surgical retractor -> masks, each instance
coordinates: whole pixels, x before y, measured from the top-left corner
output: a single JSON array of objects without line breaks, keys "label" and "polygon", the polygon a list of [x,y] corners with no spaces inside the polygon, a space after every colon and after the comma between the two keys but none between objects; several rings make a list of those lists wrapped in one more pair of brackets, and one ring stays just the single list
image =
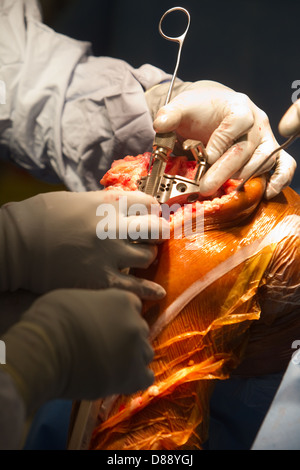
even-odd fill
[{"label": "surgical retractor", "polygon": [[[205,149],[201,142],[197,142],[193,141],[193,145],[185,149],[191,152],[197,163],[197,167],[195,179],[191,180],[177,175],[171,175],[165,174],[165,171],[168,159],[174,149],[176,140],[176,132],[170,132],[166,133],[156,133],[153,144],[153,151],[149,162],[148,173],[146,177],[141,178],[138,189],[152,195],[161,203],[169,201],[170,199],[178,201],[184,198],[188,203],[198,199],[199,193],[199,181],[204,171],[207,160]],[[159,31],[162,37],[168,40],[179,43],[179,45],[176,64],[165,101],[165,106],[170,101],[179,65],[183,43],[189,28],[190,22],[190,16],[188,11],[181,7],[174,7],[165,12],[161,18],[159,24]],[[169,36],[164,33],[162,29],[162,23],[166,16],[175,11],[182,11],[187,17],[187,25],[183,33],[176,37]]]}]

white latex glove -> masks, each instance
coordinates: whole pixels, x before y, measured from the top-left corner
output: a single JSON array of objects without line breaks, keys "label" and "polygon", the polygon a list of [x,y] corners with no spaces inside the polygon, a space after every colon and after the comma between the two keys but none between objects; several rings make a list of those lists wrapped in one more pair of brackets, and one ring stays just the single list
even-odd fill
[{"label": "white latex glove", "polygon": [[60,289],[44,295],[34,302],[21,318],[2,338],[6,345],[6,364],[0,366],[2,370],[11,376],[21,397],[24,400],[27,416],[47,401],[58,398],[91,400],[117,393],[129,394],[141,389],[145,389],[152,384],[154,378],[153,373],[147,366],[153,358],[153,351],[148,342],[149,327],[141,315],[141,302],[134,294],[115,289],[109,289],[100,291],[73,289]]},{"label": "white latex glove", "polygon": [[134,244],[126,239],[99,239],[97,235],[98,225],[105,216],[104,211],[101,217],[95,214],[98,208],[109,207],[114,209],[116,216],[110,219],[110,226],[115,227],[118,238],[120,229],[126,237],[128,227],[135,223],[140,223],[146,227],[157,228],[165,227],[166,221],[153,214],[127,217],[127,210],[125,206],[119,210],[119,197],[126,196],[128,210],[137,203],[150,212],[150,206],[154,204],[159,207],[155,199],[141,192],[99,191],[83,193],[56,192],[39,195],[21,202],[7,204],[0,209],[0,291],[14,291],[18,289],[25,289],[35,293],[44,293],[52,289],[73,287],[96,288],[118,287],[132,291],[142,298],[159,298],[165,295],[164,289],[151,281],[139,279],[120,272],[126,268],[147,268],[156,257],[157,249],[152,243],[138,243]]},{"label": "white latex glove", "polygon": [[300,99],[299,99],[290,107],[282,118],[279,124],[279,131],[283,136],[288,137],[298,134],[299,134],[300,130]]},{"label": "white latex glove", "polygon": [[[206,148],[209,158],[208,162],[211,166],[200,181],[200,193],[206,196],[212,195],[229,177],[242,178],[247,178],[252,172],[278,145],[270,127],[267,115],[260,109],[245,95],[234,91],[216,82],[208,81],[198,81],[200,82],[178,84],[172,99],[168,105],[159,108],[163,101],[155,101],[155,95],[165,96],[166,83],[156,87],[146,94],[148,105],[153,111],[153,105],[158,112],[154,122],[155,131],[161,133],[175,130],[181,141],[189,139],[202,141]],[[275,166],[275,171],[268,181],[265,195],[268,199],[273,197],[291,182],[296,166],[295,160],[285,151],[281,151],[268,161],[260,171],[260,174],[267,172]]]}]

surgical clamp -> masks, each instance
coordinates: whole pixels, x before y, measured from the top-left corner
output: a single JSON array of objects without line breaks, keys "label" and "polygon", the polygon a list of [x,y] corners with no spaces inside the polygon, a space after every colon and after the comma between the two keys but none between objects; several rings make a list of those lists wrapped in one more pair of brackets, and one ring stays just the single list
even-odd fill
[{"label": "surgical clamp", "polygon": [[[139,190],[154,196],[160,202],[169,204],[175,202],[182,204],[185,202],[191,202],[196,201],[199,197],[199,182],[206,168],[207,160],[207,155],[204,147],[201,142],[196,142],[188,148],[186,146],[184,150],[189,150],[196,161],[197,168],[194,180],[191,180],[182,176],[165,174],[167,162],[174,149],[176,140],[176,132],[169,132],[167,133],[156,133],[153,144],[153,151],[150,159],[147,176],[141,178],[139,185]],[[168,40],[179,43],[179,45],[176,64],[164,105],[168,104],[171,98],[174,84],[177,75],[183,43],[189,28],[190,22],[190,16],[188,11],[181,7],[174,7],[165,12],[161,18],[159,24],[159,31],[162,37]],[[182,34],[176,37],[168,36],[162,31],[162,23],[165,17],[173,11],[182,11],[186,15],[188,20],[186,28]]]}]

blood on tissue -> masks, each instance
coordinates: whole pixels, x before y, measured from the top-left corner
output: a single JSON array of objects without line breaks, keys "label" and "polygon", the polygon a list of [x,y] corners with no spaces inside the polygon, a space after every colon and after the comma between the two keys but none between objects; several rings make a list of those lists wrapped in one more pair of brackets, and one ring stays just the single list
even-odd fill
[{"label": "blood on tissue", "polygon": [[[132,399],[129,406],[130,410],[134,410],[134,409],[138,408],[144,404],[144,400],[142,396],[139,396]],[[148,388],[147,393],[149,397],[155,397],[159,395],[159,388],[157,385],[153,385]],[[126,406],[123,402],[119,407],[118,411],[119,413],[126,409]]]},{"label": "blood on tissue", "polygon": [[133,410],[139,407],[143,404],[143,399],[140,395],[139,397],[136,397],[131,400],[130,405],[130,409]]}]

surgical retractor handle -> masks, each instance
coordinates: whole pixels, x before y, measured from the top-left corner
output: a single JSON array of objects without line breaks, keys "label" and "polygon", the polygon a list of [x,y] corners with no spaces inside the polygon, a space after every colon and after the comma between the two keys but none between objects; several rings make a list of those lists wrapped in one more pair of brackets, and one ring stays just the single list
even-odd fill
[{"label": "surgical retractor handle", "polygon": [[257,174],[260,170],[271,157],[275,154],[281,150],[285,149],[291,145],[299,136],[300,138],[300,131],[299,129],[299,133],[289,137],[282,145],[278,147],[270,153],[258,167],[256,167],[254,171],[237,186],[236,191],[238,191],[242,190],[246,182],[251,178]]},{"label": "surgical retractor handle", "polygon": [[[172,94],[174,83],[176,78],[179,65],[182,47],[184,40],[189,28],[190,22],[190,16],[188,11],[181,7],[173,7],[165,12],[162,16],[159,23],[159,31],[162,37],[173,42],[177,42],[179,45],[176,64],[165,101],[165,105],[169,103]],[[156,133],[153,142],[153,150],[149,164],[147,180],[143,191],[147,194],[155,195],[160,184],[161,179],[164,174],[168,158],[174,149],[176,138],[176,133],[174,131],[166,133]],[[166,16],[175,11],[182,11],[188,18],[187,26],[182,34],[176,37],[169,36],[164,33],[162,29],[162,23]],[[150,169],[153,162],[151,174],[150,173]]]},{"label": "surgical retractor handle", "polygon": [[[172,94],[174,83],[176,78],[180,60],[183,43],[189,28],[190,24],[190,14],[185,8],[181,7],[173,7],[165,12],[161,18],[159,24],[159,31],[162,37],[168,40],[173,42],[177,42],[179,45],[176,64],[165,101],[165,105],[169,103]],[[181,11],[185,13],[187,17],[188,21],[186,28],[182,35],[175,37],[169,36],[164,33],[162,29],[162,23],[166,16],[174,11]]]}]

